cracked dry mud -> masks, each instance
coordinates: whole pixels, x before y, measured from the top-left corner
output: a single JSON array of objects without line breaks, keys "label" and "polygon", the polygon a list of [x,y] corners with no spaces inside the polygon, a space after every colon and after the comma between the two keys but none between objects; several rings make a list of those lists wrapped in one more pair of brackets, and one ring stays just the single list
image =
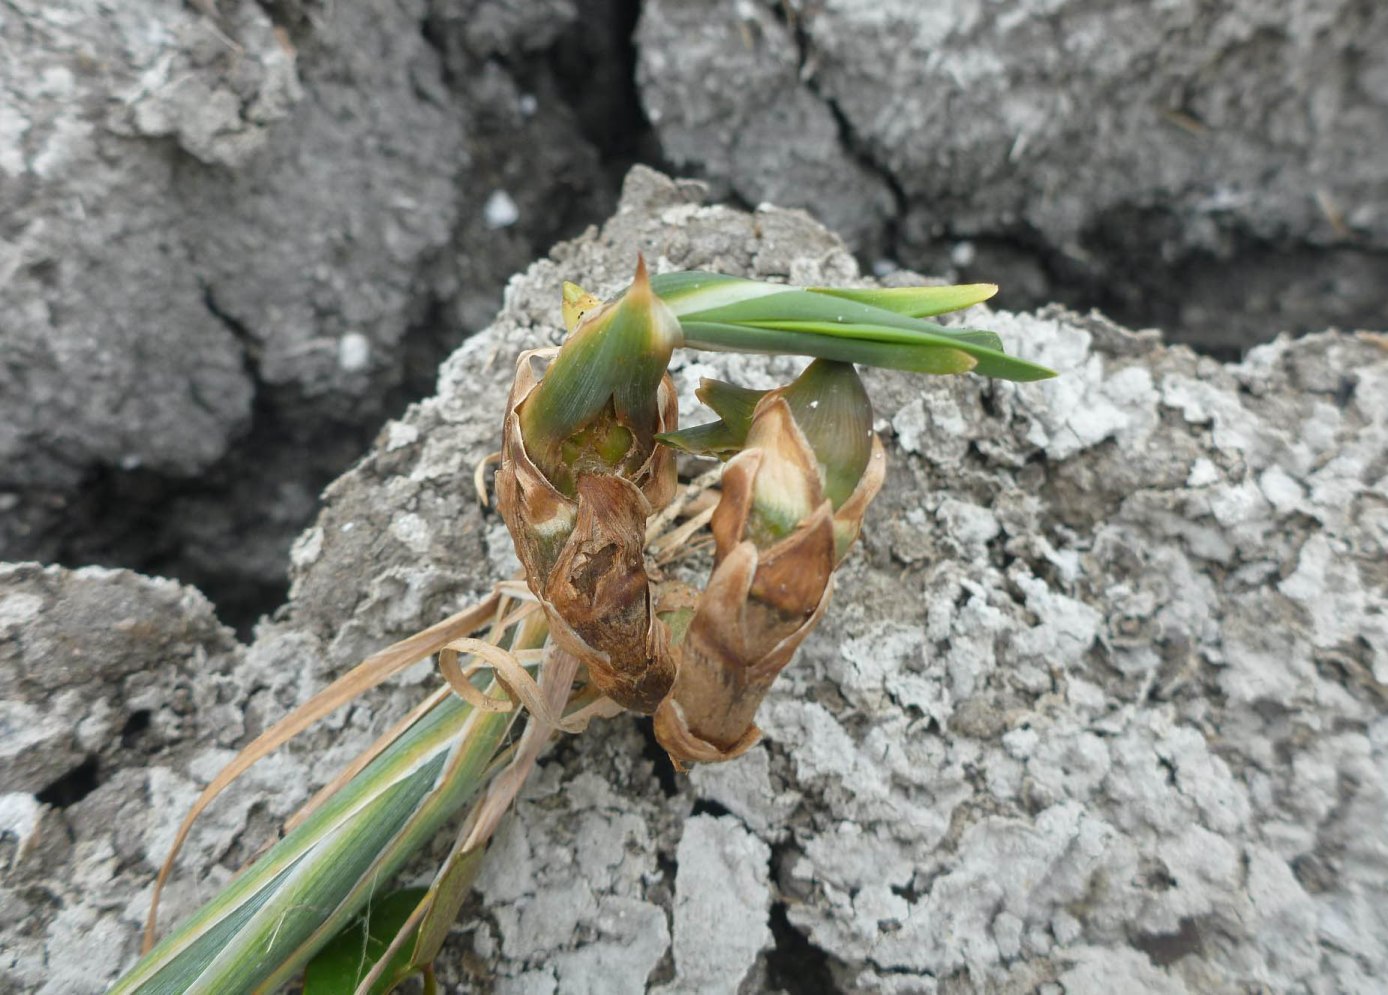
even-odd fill
[{"label": "cracked dry mud", "polygon": [[646,0],[638,32],[640,96],[669,160],[747,202],[807,207],[864,252],[926,271],[999,282],[1012,306],[1075,301],[1230,356],[1279,332],[1382,322],[1382,288],[1388,276],[1388,53],[1388,7],[1354,0],[1277,4],[1254,0],[1115,5],[1104,0],[746,0]]},{"label": "cracked dry mud", "polygon": [[181,0],[15,0],[0,16],[0,356],[0,558],[117,565],[177,576],[202,587],[244,628],[283,599],[288,545],[313,514],[317,493],[358,456],[387,415],[430,390],[438,363],[468,334],[491,321],[505,280],[556,240],[609,213],[615,197],[613,136],[588,123],[625,124],[629,90],[614,87],[599,108],[572,102],[564,79],[583,58],[621,64],[615,0],[585,0],[584,7],[604,22],[554,54],[580,14],[574,4],[454,0],[274,0],[184,4]]},{"label": "cracked dry mud", "polygon": [[[524,793],[445,952],[445,981],[501,992],[663,991],[1030,992],[1374,991],[1388,969],[1388,843],[1388,700],[1388,344],[1381,335],[1324,333],[1266,344],[1228,366],[1100,319],[1053,309],[980,316],[1013,350],[1058,369],[1060,378],[1032,386],[874,372],[867,377],[891,459],[888,482],[839,581],[830,615],[770,696],[761,721],[767,739],[739,762],[672,777],[637,718],[613,719],[557,746]],[[500,408],[518,351],[558,337],[559,282],[572,277],[605,294],[623,285],[639,248],[656,268],[706,268],[808,284],[860,279],[840,241],[798,211],[704,207],[700,188],[638,168],[608,224],[556,249],[511,283],[499,317],[444,364],[437,394],[385,427],[361,463],[329,487],[316,523],[295,543],[292,596],[247,646],[236,643],[196,592],[119,571],[8,566],[0,583],[0,706],[7,731],[0,800],[0,978],[15,991],[98,992],[132,957],[153,871],[186,804],[237,744],[372,649],[442,616],[511,568],[504,527],[471,498],[472,463],[495,448]],[[166,922],[211,893],[297,803],[433,680],[424,666],[273,758],[216,806],[192,837],[166,905]],[[689,353],[673,372],[686,396],[702,375],[732,376],[757,387],[785,379],[795,362]]]}]

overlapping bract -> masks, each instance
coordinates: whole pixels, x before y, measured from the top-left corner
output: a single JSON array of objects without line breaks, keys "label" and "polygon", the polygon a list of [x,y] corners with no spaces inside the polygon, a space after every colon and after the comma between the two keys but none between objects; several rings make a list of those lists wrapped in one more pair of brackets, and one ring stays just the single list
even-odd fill
[{"label": "overlapping bract", "polygon": [[[715,543],[715,563],[707,585],[698,597],[680,647],[680,668],[674,688],[655,715],[656,736],[676,763],[722,761],[738,756],[757,741],[754,715],[768,689],[828,608],[834,569],[861,529],[863,517],[885,476],[885,454],[879,441],[865,428],[855,446],[844,446],[841,433],[829,433],[815,446],[793,407],[787,396],[819,395],[825,407],[837,391],[856,401],[861,387],[850,364],[832,364],[833,369],[810,368],[795,384],[766,394],[757,405],[741,452],[729,460],[722,477],[721,496],[710,523]],[[823,483],[845,466],[857,469],[851,487],[832,498]],[[857,411],[845,412],[849,423],[871,422],[864,393]]]}]

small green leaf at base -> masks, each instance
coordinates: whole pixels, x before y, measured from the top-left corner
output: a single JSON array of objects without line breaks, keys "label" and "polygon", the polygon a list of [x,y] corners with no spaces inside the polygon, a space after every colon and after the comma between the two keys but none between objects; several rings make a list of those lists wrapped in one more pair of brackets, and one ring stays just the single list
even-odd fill
[{"label": "small green leaf at base", "polygon": [[[426,893],[424,887],[398,890],[371,905],[366,915],[354,920],[326,945],[307,966],[304,977],[303,995],[351,995],[385,952]],[[377,983],[370,990],[370,995],[386,995],[419,970],[410,963],[411,944],[406,943],[399,949]]]}]

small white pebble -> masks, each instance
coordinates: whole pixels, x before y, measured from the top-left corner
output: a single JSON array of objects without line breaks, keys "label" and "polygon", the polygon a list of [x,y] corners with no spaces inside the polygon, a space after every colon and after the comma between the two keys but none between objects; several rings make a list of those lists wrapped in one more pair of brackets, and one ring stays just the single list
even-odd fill
[{"label": "small white pebble", "polygon": [[966,240],[956,243],[951,249],[950,256],[952,264],[957,267],[968,267],[974,263],[977,253],[974,243]]},{"label": "small white pebble", "polygon": [[370,362],[371,352],[371,342],[364,334],[357,332],[349,332],[342,336],[338,344],[338,360],[340,368],[346,372],[355,372],[365,369]]},{"label": "small white pebble", "polygon": [[496,190],[488,198],[483,209],[484,222],[489,229],[497,229],[507,227],[516,223],[519,218],[519,210],[515,202],[505,190]]},{"label": "small white pebble", "polygon": [[1051,925],[1052,935],[1063,945],[1067,945],[1076,941],[1083,933],[1083,926],[1074,916],[1065,911],[1061,910],[1054,915]]},{"label": "small white pebble", "polygon": [[318,527],[312,527],[300,536],[291,547],[290,555],[291,563],[298,568],[304,568],[315,562],[321,554],[323,541],[323,530]]},{"label": "small white pebble", "polygon": [[1006,733],[1002,738],[1003,747],[1009,755],[1018,760],[1026,760],[1032,755],[1039,742],[1039,735],[1030,728],[1022,727]]},{"label": "small white pebble", "polygon": [[531,116],[538,110],[538,102],[536,97],[531,94],[524,94],[519,97],[518,106],[521,114],[527,117]]},{"label": "small white pebble", "polygon": [[1206,458],[1201,457],[1193,463],[1186,482],[1188,487],[1196,488],[1209,486],[1219,481],[1220,477],[1220,472],[1213,462]]},{"label": "small white pebble", "polygon": [[1305,493],[1300,484],[1280,467],[1275,465],[1264,472],[1259,479],[1259,486],[1266,499],[1281,513],[1287,513],[1297,508],[1305,498]]},{"label": "small white pebble", "polygon": [[423,554],[429,547],[432,537],[428,524],[420,515],[412,513],[404,513],[393,519],[390,525],[390,534],[416,554]]}]

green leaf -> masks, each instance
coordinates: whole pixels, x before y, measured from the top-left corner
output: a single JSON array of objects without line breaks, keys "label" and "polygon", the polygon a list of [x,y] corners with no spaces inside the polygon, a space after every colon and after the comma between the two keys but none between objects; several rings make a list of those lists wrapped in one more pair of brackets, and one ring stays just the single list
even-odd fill
[{"label": "green leaf", "polygon": [[520,410],[521,428],[528,454],[552,482],[562,476],[568,462],[563,455],[564,444],[597,420],[610,407],[618,424],[631,430],[642,443],[649,443],[658,419],[657,390],[680,337],[679,323],[663,301],[649,289],[644,262],[639,263],[636,279],[621,298],[585,318],[565,342]]},{"label": "green leaf", "polygon": [[[386,951],[428,890],[423,888],[412,888],[397,891],[372,904],[364,915],[351,922],[310,961],[304,974],[303,995],[349,995],[354,992]],[[407,943],[399,948],[376,984],[369,989],[370,995],[386,995],[396,986],[419,971],[411,962]]]},{"label": "green leaf", "polygon": [[286,982],[368,902],[377,889],[486,783],[494,771],[490,766],[514,717],[511,713],[480,713],[453,696],[423,717],[312,815],[239,876],[119,980],[110,995],[205,992],[222,995],[274,989]]},{"label": "green leaf", "polygon": [[962,342],[978,346],[983,349],[1005,354],[1005,350],[1001,338],[995,332],[984,330],[947,328],[943,331]]},{"label": "green leaf", "polygon": [[725,421],[719,421],[656,435],[657,441],[691,455],[708,456],[726,460],[741,450],[746,437],[746,432],[735,433]]},{"label": "green leaf", "polygon": [[979,342],[976,335],[873,307],[859,302],[793,289],[680,316],[688,345],[698,347],[708,324],[774,331],[858,343],[880,343],[931,350],[956,350],[972,357],[971,364],[947,355],[926,356],[913,362],[898,350],[880,355],[892,357],[890,362],[870,358],[876,351],[839,350],[830,356],[829,347],[821,345],[817,351],[805,347],[806,339],[782,338],[776,346],[775,338],[757,338],[745,333],[740,338],[723,329],[718,347],[781,351],[924,372],[958,373],[971,370],[982,375],[1018,380],[1033,380],[1055,375],[1050,370],[1007,355]]},{"label": "green leaf", "polygon": [[785,285],[773,284],[706,271],[680,271],[651,277],[651,288],[667,305],[676,316],[682,318],[685,314],[759,297],[781,293],[788,289]]},{"label": "green leaf", "polygon": [[687,453],[726,459],[740,451],[748,433],[756,406],[767,392],[713,379],[703,378],[695,395],[719,416],[719,421],[658,435],[658,441]]},{"label": "green leaf", "polygon": [[856,488],[866,468],[872,452],[872,406],[866,390],[853,365],[816,359],[790,384],[779,391],[789,405],[793,418],[809,443],[819,465],[825,495],[837,510],[845,503]]},{"label": "green leaf", "polygon": [[734,433],[744,437],[750,425],[753,414],[757,405],[767,392],[709,378],[702,378],[695,396],[714,411],[720,418],[729,423]]},{"label": "green leaf", "polygon": [[951,374],[966,372],[1016,381],[1031,381],[1055,376],[1052,370],[1005,354],[999,337],[990,331],[950,328],[921,320],[920,315],[975,303],[991,295],[992,285],[983,284],[949,288],[891,288],[884,290],[821,288],[805,290],[693,270],[654,277],[652,287],[681,321],[686,346],[704,349],[797,354],[926,373]]},{"label": "green leaf", "polygon": [[848,300],[912,317],[921,318],[959,310],[990,299],[997,293],[998,287],[993,283],[941,286],[882,288],[841,288],[819,287],[806,288],[815,293]]}]

